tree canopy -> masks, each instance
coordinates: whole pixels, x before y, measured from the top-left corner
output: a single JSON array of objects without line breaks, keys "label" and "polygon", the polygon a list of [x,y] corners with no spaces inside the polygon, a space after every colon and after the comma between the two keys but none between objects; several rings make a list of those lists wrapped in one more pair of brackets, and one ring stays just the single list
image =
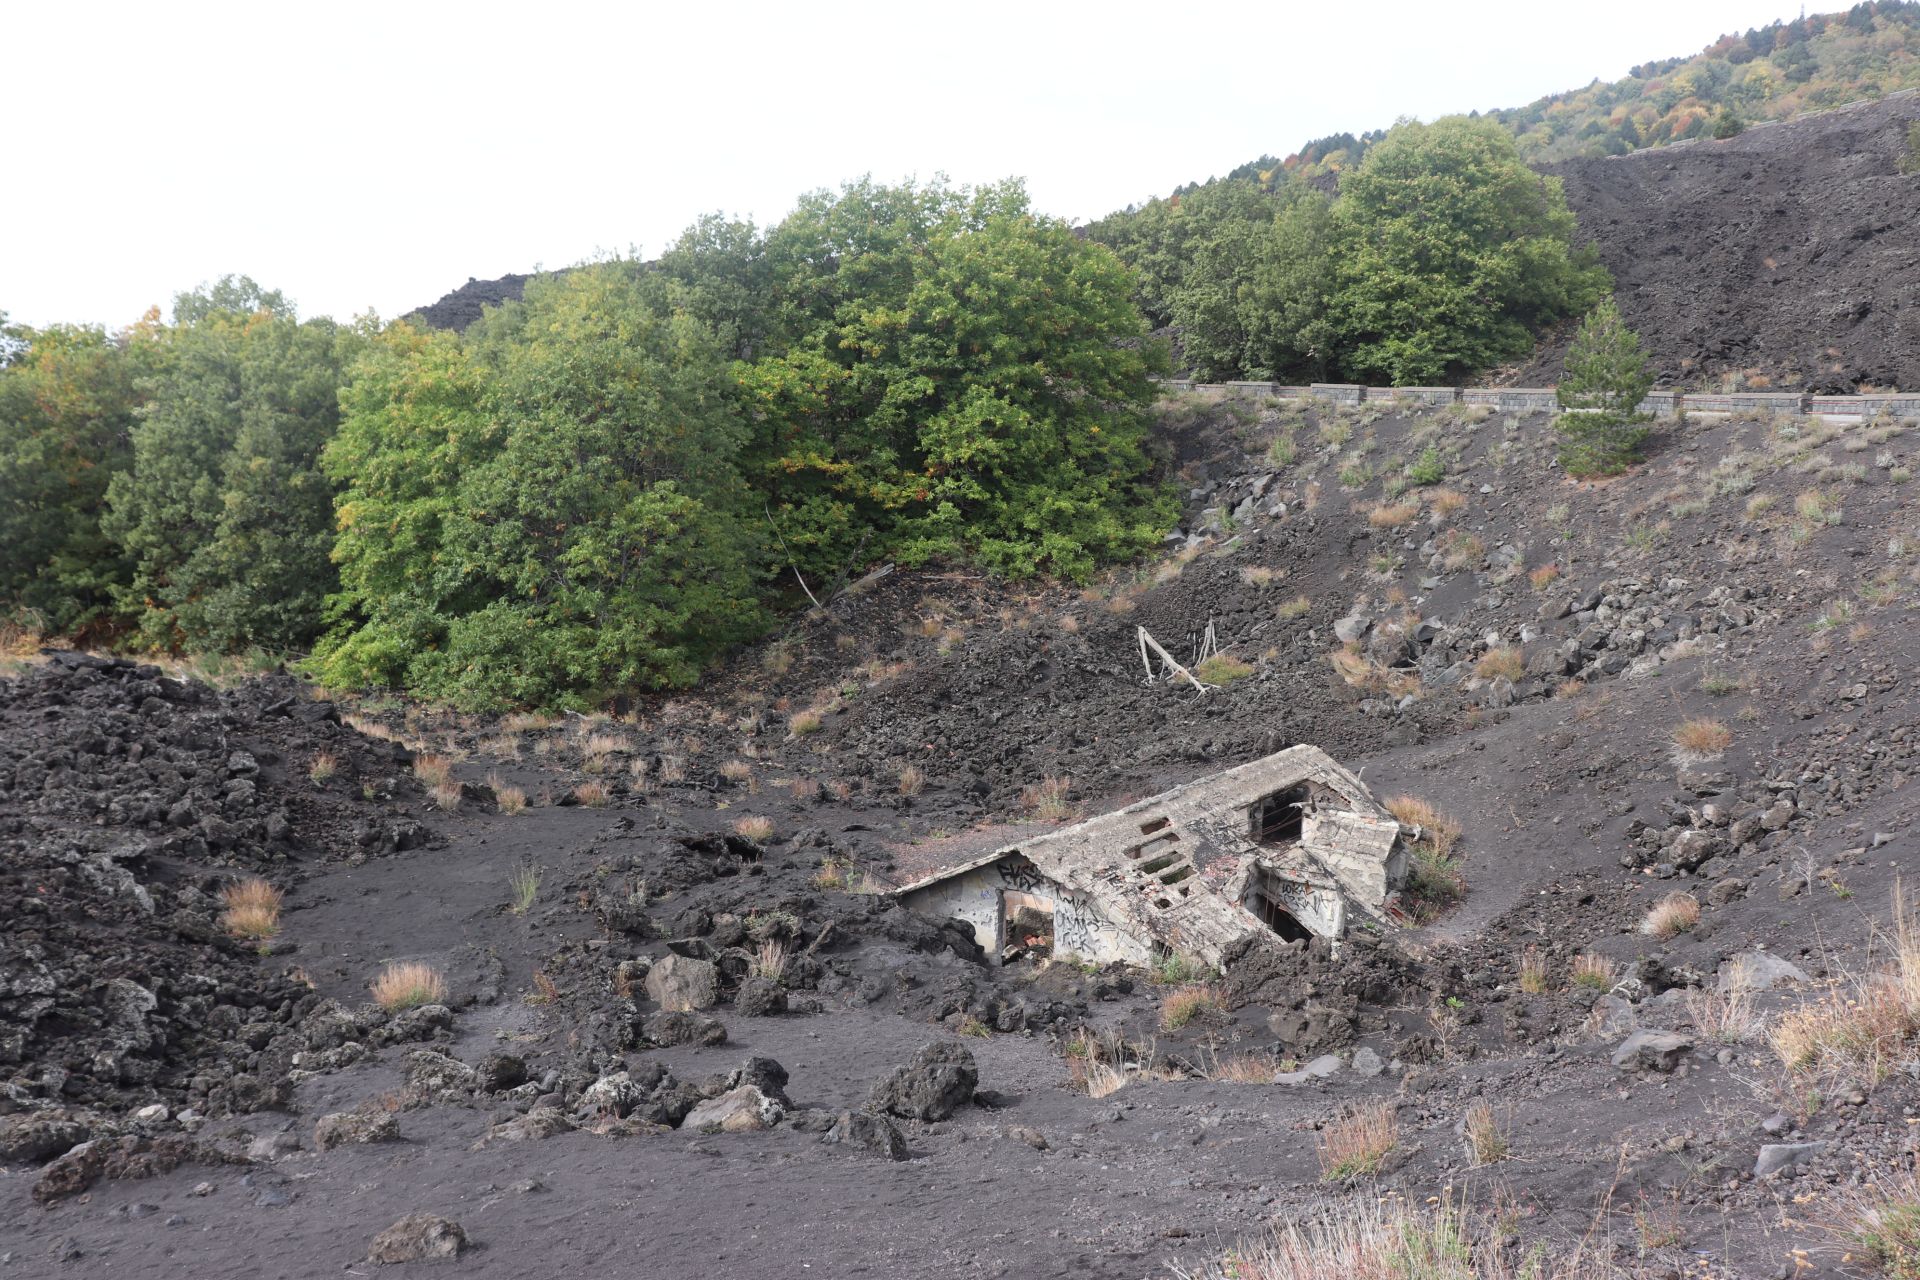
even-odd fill
[{"label": "tree canopy", "polygon": [[792,215],[768,230],[712,216],[696,223],[656,265],[612,260],[530,283],[524,300],[498,308],[462,337],[393,326],[354,367],[343,395],[346,418],[325,462],[342,491],[335,554],[342,581],[316,667],[330,683],[395,683],[472,706],[591,701],[626,688],[686,685],[722,649],[761,630],[776,605],[872,556],[965,558],[1000,573],[1076,576],[1155,542],[1175,514],[1144,447],[1157,358],[1129,297],[1130,277],[1107,250],[1032,212],[1017,182],[976,189],[862,182],[805,197]]},{"label": "tree canopy", "polygon": [[230,651],[251,646],[277,651],[306,644],[319,630],[323,600],[333,584],[326,553],[331,542],[333,487],[319,469],[319,456],[339,420],[338,397],[345,361],[362,336],[325,318],[301,322],[284,298],[243,278],[227,278],[212,288],[180,296],[158,365],[140,384],[143,400],[132,435],[130,460],[109,482],[101,528],[128,560],[128,578],[120,593],[120,612],[148,648]]},{"label": "tree canopy", "polygon": [[1576,228],[1559,181],[1533,173],[1521,160],[1511,136],[1490,121],[1455,116],[1427,125],[1406,121],[1368,143],[1362,160],[1341,172],[1332,197],[1315,185],[1281,182],[1272,194],[1260,182],[1232,178],[1094,225],[1091,231],[1137,269],[1140,305],[1178,329],[1185,362],[1197,377],[1214,380],[1243,377],[1315,380],[1329,377],[1410,385],[1454,380],[1526,351],[1541,326],[1587,309],[1608,284],[1591,250],[1575,247]]}]

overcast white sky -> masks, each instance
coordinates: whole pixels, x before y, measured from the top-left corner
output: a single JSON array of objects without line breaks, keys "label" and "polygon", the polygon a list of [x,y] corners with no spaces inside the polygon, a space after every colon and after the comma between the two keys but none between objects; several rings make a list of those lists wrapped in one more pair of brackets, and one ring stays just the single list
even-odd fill
[{"label": "overcast white sky", "polygon": [[1327,133],[1522,103],[1799,12],[1799,0],[1610,0],[1596,7],[1525,0],[1359,0],[1347,3],[839,3],[634,5],[427,3],[93,3],[17,6],[0,27],[0,90],[6,104],[8,189],[0,193],[0,307],[18,322],[85,321],[120,326],[177,292],[232,271],[285,291],[306,315],[401,314],[474,277],[569,264],[608,248],[656,253],[703,210],[777,221],[799,193],[871,172],[883,181],[943,171],[960,183],[1023,175],[1040,209],[1079,221]]}]

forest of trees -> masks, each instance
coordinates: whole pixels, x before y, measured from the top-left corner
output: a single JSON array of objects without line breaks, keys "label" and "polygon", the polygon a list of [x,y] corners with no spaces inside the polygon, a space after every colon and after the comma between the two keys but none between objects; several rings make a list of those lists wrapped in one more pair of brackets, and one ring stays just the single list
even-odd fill
[{"label": "forest of trees", "polygon": [[[1139,272],[1136,298],[1152,326],[1177,329],[1185,367],[1203,379],[1353,380],[1407,386],[1451,382],[1498,362],[1526,354],[1544,325],[1588,310],[1610,287],[1591,250],[1575,248],[1576,227],[1557,179],[1540,177],[1523,163],[1512,136],[1491,121],[1452,116],[1429,125],[1404,122],[1367,146],[1364,160],[1340,176],[1332,195],[1313,183],[1273,182],[1273,172],[1221,179],[1097,222],[1088,231]],[[1329,139],[1335,153],[1350,139]]]},{"label": "forest of trees", "polygon": [[[1534,209],[1503,196],[1495,221],[1446,197],[1452,245],[1421,244],[1415,218],[1367,239],[1357,227],[1369,215],[1395,226],[1384,191],[1396,185],[1409,198],[1421,193],[1407,178],[1405,129],[1319,137],[1280,160],[1270,155],[1102,219],[1088,229],[1140,273],[1136,298],[1152,326],[1178,334],[1182,368],[1205,379],[1445,381],[1525,351],[1529,331],[1558,317],[1583,312],[1594,300],[1587,260],[1569,252],[1567,269],[1528,261],[1519,290],[1507,283],[1524,252],[1500,252],[1494,236],[1517,233],[1558,259],[1560,230],[1572,226],[1556,187],[1548,180]],[[1864,0],[1843,13],[1806,17],[1720,38],[1697,55],[1637,65],[1627,78],[1541,99],[1524,107],[1428,126],[1474,137],[1475,156],[1457,148],[1451,173],[1518,186],[1524,166],[1574,157],[1612,155],[1693,138],[1730,136],[1753,124],[1920,86],[1920,0]],[[1393,179],[1367,163],[1387,143],[1398,152]],[[1412,344],[1394,337],[1395,318],[1419,313]],[[1440,278],[1480,281],[1476,288],[1431,289]],[[1455,265],[1430,273],[1435,254]],[[1487,323],[1476,333],[1471,298]],[[1446,169],[1435,165],[1429,187],[1444,181]],[[1449,313],[1468,327],[1450,330]]]},{"label": "forest of trees", "polygon": [[1131,299],[1133,276],[1110,252],[1033,211],[1017,181],[976,189],[863,182],[810,196],[774,228],[706,218],[656,263],[612,259],[540,279],[463,334],[298,317],[283,298],[244,279],[225,279],[116,334],[92,327],[6,328],[0,358],[0,616],[38,631],[147,651],[311,651],[314,672],[339,685],[396,685],[467,706],[582,705],[625,690],[686,685],[725,647],[762,632],[777,612],[863,560],[950,558],[1005,574],[1074,577],[1154,544],[1176,512],[1147,448],[1148,414],[1164,359]]},{"label": "forest of trees", "polygon": [[1581,248],[1559,183],[1527,168],[1512,133],[1491,120],[1459,117],[1315,143],[1320,164],[1361,153],[1333,182],[1294,182],[1271,159],[1080,232],[1034,212],[1017,180],[975,189],[863,181],[806,196],[775,226],[705,217],[655,262],[613,258],[529,281],[523,298],[491,309],[465,332],[299,317],[286,299],[243,278],[223,279],[118,332],[83,326],[0,327],[0,622],[127,650],[299,655],[329,685],[398,687],[465,707],[593,705],[622,692],[689,685],[726,649],[760,634],[812,592],[875,560],[963,562],[997,574],[1077,579],[1155,546],[1178,514],[1174,490],[1150,449],[1151,410],[1168,351],[1150,327],[1177,328],[1187,362],[1201,373],[1431,385],[1525,354],[1542,326],[1588,312],[1609,290],[1606,272]]}]

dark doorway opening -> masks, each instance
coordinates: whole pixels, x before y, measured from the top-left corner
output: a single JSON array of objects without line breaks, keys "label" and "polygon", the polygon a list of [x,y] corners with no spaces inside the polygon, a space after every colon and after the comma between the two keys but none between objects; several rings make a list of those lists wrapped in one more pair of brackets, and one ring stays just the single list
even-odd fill
[{"label": "dark doorway opening", "polygon": [[1262,893],[1256,892],[1252,906],[1264,925],[1283,940],[1289,942],[1302,942],[1310,940],[1313,934],[1287,910]]},{"label": "dark doorway opening", "polygon": [[1002,892],[1006,932],[1006,958],[1046,959],[1052,956],[1054,943],[1054,901],[1038,895],[1009,890]]}]

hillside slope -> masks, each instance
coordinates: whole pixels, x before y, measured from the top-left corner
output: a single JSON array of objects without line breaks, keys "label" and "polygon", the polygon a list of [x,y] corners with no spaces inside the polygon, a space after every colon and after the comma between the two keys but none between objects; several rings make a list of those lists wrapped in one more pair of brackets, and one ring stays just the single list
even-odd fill
[{"label": "hillside slope", "polygon": [[[1662,383],[1694,385],[1735,373],[1756,390],[1767,384],[1844,393],[1865,385],[1920,387],[1920,239],[1912,214],[1920,195],[1920,175],[1901,175],[1896,168],[1910,125],[1920,118],[1920,94],[1907,93],[1881,101],[1749,131],[1731,140],[1688,143],[1618,158],[1575,160],[1548,168],[1564,180],[1570,204],[1614,276],[1619,305],[1656,360]],[[1564,340],[1548,343],[1520,381],[1553,382],[1564,354]]]}]

